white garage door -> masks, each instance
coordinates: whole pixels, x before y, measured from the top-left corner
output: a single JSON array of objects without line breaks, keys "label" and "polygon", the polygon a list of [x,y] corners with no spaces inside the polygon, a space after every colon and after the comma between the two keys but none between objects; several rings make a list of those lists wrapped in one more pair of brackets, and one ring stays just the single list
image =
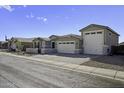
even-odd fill
[{"label": "white garage door", "polygon": [[60,53],[75,53],[75,42],[73,41],[59,41],[57,44],[57,51]]},{"label": "white garage door", "polygon": [[87,54],[99,54],[97,55],[101,54],[99,55],[103,54],[103,32],[86,32],[88,33],[84,33],[84,53]]}]

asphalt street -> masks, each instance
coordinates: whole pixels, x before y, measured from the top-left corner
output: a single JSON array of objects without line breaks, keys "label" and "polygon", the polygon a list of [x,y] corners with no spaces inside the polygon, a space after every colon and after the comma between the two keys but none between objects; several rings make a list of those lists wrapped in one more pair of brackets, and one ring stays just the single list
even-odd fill
[{"label": "asphalt street", "polygon": [[65,69],[59,68],[55,66],[46,64],[41,63],[43,62],[38,62],[25,59],[15,57],[4,55],[0,55],[0,87],[3,88],[40,88],[97,88],[101,87],[112,88],[118,87],[119,88],[124,87],[124,82],[110,79],[103,77],[93,75],[85,74]]}]

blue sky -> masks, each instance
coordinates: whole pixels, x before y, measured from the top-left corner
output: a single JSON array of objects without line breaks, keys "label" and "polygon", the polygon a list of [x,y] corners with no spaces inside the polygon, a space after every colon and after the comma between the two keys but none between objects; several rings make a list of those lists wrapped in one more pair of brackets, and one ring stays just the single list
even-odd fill
[{"label": "blue sky", "polygon": [[54,34],[57,35],[61,35],[73,33],[74,34],[80,34],[79,30],[84,27],[90,24],[97,24],[106,25],[110,27],[121,35],[120,38],[120,42],[124,41],[124,31],[123,33],[124,25],[124,6],[97,6],[93,5],[87,6],[81,5],[83,6],[75,6],[77,5],[71,6],[65,6],[67,5],[59,6],[50,5],[48,6],[42,5],[38,6],[34,5],[36,6],[0,6],[0,40],[4,40],[5,34],[9,38],[13,36],[14,37],[47,37]]}]

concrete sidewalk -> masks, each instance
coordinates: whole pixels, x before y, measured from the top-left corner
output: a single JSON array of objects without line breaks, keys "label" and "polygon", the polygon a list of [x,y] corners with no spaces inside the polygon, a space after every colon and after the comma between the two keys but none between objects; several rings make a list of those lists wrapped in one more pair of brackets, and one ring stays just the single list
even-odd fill
[{"label": "concrete sidewalk", "polygon": [[0,55],[5,55],[17,57],[26,59],[40,62],[43,64],[51,65],[64,69],[75,71],[77,72],[90,74],[104,77],[109,78],[116,80],[124,81],[124,72],[122,71],[113,70],[109,69],[98,68],[94,67],[84,66],[80,65],[72,64],[65,62],[59,62],[53,61],[42,59],[35,58],[22,56],[16,55],[10,53],[0,52]]}]

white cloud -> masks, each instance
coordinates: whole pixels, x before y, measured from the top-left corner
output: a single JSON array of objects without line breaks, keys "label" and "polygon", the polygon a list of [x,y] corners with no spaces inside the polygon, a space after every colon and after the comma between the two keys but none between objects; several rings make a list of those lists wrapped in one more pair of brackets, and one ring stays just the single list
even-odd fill
[{"label": "white cloud", "polygon": [[36,17],[36,19],[40,21],[45,22],[48,20],[46,17]]},{"label": "white cloud", "polygon": [[26,15],[26,18],[34,18],[35,17],[31,12],[30,15]]},{"label": "white cloud", "polygon": [[43,21],[46,22],[47,20],[47,18],[44,18]]},{"label": "white cloud", "polygon": [[30,16],[28,15],[26,15],[26,18],[30,18]]},{"label": "white cloud", "polygon": [[26,15],[26,18],[34,18],[39,21],[41,22],[45,22],[49,20],[45,17],[34,16],[31,12],[30,15]]},{"label": "white cloud", "polygon": [[34,18],[34,16],[31,12],[30,17],[33,18]]},{"label": "white cloud", "polygon": [[36,17],[37,20],[43,20],[43,17]]},{"label": "white cloud", "polygon": [[10,12],[14,11],[14,7],[13,9],[10,5],[1,5],[0,8],[6,9],[6,10]]}]

